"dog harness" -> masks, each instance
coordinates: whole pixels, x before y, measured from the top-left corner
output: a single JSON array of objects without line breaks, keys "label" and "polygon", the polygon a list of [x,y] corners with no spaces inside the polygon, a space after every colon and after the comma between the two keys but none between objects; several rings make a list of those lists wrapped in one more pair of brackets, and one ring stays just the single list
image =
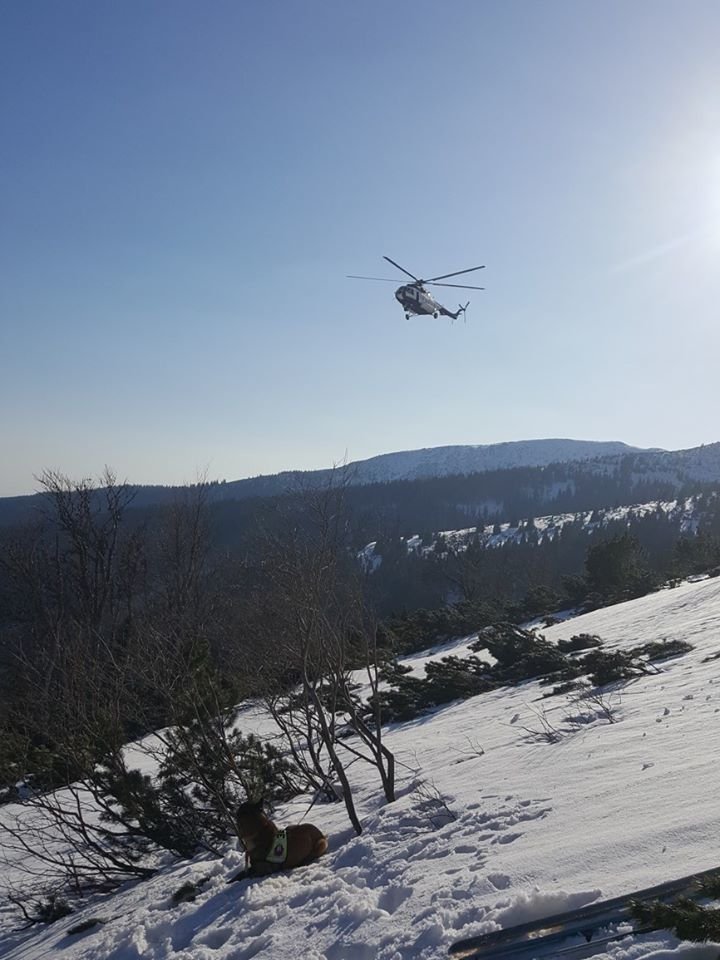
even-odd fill
[{"label": "dog harness", "polygon": [[265,858],[268,863],[280,864],[284,863],[287,858],[287,833],[285,829],[276,833],[271,847]]}]

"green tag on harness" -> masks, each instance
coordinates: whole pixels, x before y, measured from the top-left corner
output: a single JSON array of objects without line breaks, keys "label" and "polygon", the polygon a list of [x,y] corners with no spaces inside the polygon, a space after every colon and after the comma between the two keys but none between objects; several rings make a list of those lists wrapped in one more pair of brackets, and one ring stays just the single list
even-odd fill
[{"label": "green tag on harness", "polygon": [[267,862],[278,864],[284,863],[287,857],[287,834],[285,829],[276,834],[269,852],[265,858]]}]

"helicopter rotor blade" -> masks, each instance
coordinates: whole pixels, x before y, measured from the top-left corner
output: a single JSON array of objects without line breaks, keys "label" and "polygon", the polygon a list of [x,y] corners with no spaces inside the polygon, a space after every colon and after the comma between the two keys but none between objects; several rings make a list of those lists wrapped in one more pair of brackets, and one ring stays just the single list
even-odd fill
[{"label": "helicopter rotor blade", "polygon": [[347,278],[361,279],[368,280],[390,282],[397,283],[401,282],[396,279],[384,278],[371,277],[355,275],[346,275]]},{"label": "helicopter rotor blade", "polygon": [[477,286],[464,285],[445,283],[440,283],[429,281],[425,281],[425,283],[444,287],[452,287],[460,289],[486,290],[484,289],[486,288]]},{"label": "helicopter rotor blade", "polygon": [[458,271],[444,275],[439,276],[434,278],[430,278],[426,281],[427,283],[445,279],[451,277],[463,274],[485,268],[485,264],[480,266],[478,266],[464,270]]},{"label": "helicopter rotor blade", "polygon": [[383,255],[383,258],[407,275],[411,277],[415,281],[419,283],[424,282],[402,267],[389,257]]}]

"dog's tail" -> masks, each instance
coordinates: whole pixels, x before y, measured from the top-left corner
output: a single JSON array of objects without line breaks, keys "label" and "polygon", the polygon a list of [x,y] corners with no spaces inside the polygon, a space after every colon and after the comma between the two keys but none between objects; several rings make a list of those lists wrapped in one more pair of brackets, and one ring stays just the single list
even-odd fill
[{"label": "dog's tail", "polygon": [[328,841],[325,836],[321,835],[315,842],[313,848],[313,857],[319,857],[327,851],[328,847]]}]

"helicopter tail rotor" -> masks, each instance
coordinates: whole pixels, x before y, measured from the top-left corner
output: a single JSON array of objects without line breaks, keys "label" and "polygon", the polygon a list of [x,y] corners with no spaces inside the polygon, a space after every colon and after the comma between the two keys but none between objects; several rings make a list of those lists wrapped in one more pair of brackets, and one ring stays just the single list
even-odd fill
[{"label": "helicopter tail rotor", "polygon": [[467,301],[464,305],[459,303],[457,311],[453,313],[449,313],[453,320],[456,320],[462,315],[464,323],[466,322],[466,318],[465,314],[470,301]]}]

